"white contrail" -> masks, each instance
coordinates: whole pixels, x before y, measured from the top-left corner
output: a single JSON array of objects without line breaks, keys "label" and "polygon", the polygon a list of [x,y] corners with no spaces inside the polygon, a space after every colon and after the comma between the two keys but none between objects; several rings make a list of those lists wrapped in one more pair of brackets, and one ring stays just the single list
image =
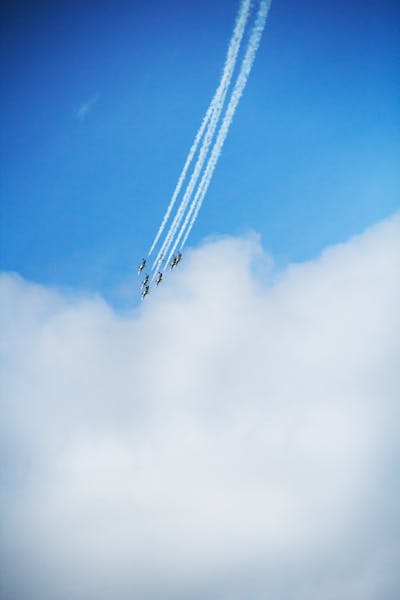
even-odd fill
[{"label": "white contrail", "polygon": [[225,113],[225,115],[216,139],[208,162],[197,191],[184,222],[175,241],[168,260],[169,261],[173,255],[187,226],[187,229],[181,244],[180,249],[182,250],[186,242],[198,215],[224,144],[227,135],[238,104],[247,82],[261,39],[271,2],[270,0],[261,0],[255,24],[251,33],[247,50],[245,55]]},{"label": "white contrail", "polygon": [[[232,77],[241,43],[244,33],[250,10],[251,0],[242,0],[235,27],[230,42],[221,80],[199,132],[203,133],[204,128],[207,126],[207,128],[196,164],[183,198],[171,226],[152,266],[152,271],[157,266],[161,258],[167,251],[172,242],[183,216],[203,167],[213,139],[223,107],[225,99]],[[197,143],[190,158],[185,165],[184,170],[185,176],[198,144]],[[164,227],[172,208],[172,200],[167,210],[168,216],[164,217],[162,228]],[[201,135],[198,134],[197,138],[201,139]],[[184,177],[182,177],[182,182],[179,188],[180,190]],[[210,116],[206,119],[210,111]],[[161,234],[157,236],[157,241]]]},{"label": "white contrail", "polygon": [[[217,104],[214,99],[219,100],[220,93],[216,93],[211,103],[206,115],[210,112],[209,118],[203,120],[204,128],[207,127],[205,134],[196,163],[180,205],[158,253],[153,263],[151,270],[155,269],[166,252],[179,226],[183,214],[200,174],[206,158],[207,153],[215,133],[218,118],[221,112],[221,108],[217,113]],[[193,154],[187,162],[188,167],[195,153],[195,148]],[[179,191],[183,183],[184,177],[182,177],[182,183],[180,184]],[[166,216],[164,219],[166,223],[168,217]],[[200,140],[202,136],[199,136],[199,142]]]},{"label": "white contrail", "polygon": [[206,114],[196,136],[188,155],[172,197],[159,229],[156,235],[148,253],[148,257],[151,255],[163,231],[180,192],[189,167],[196,152],[198,146],[203,136],[205,128],[207,126],[214,109],[215,97],[214,97],[210,104]]},{"label": "white contrail", "polygon": [[172,242],[183,216],[203,167],[213,139],[223,107],[224,100],[232,77],[241,43],[244,33],[250,10],[251,0],[242,0],[235,27],[230,42],[221,80],[210,106],[212,110],[207,129],[194,170],[190,179],[183,198],[161,248],[152,266],[152,270],[154,270]]}]

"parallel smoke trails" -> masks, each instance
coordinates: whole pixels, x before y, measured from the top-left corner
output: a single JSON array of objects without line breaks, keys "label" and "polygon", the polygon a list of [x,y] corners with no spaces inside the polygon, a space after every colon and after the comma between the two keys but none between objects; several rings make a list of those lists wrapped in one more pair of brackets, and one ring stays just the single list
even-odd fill
[{"label": "parallel smoke trails", "polygon": [[153,271],[160,259],[167,251],[172,242],[178,228],[202,170],[217,127],[219,118],[222,111],[225,98],[231,80],[250,10],[251,0],[243,0],[232,36],[227,55],[221,80],[216,93],[212,102],[214,110],[210,119],[205,137],[192,175],[179,208],[162,246],[152,266]]},{"label": "parallel smoke trails", "polygon": [[160,259],[169,248],[177,231],[185,211],[202,170],[214,136],[223,107],[224,102],[232,77],[241,43],[244,33],[250,10],[251,0],[243,0],[239,12],[233,34],[230,43],[221,80],[216,93],[210,106],[212,113],[208,125],[207,131],[205,135],[195,167],[179,208],[162,246],[152,266],[152,270],[154,270]]},{"label": "parallel smoke trails", "polygon": [[219,103],[214,103],[214,99],[219,100],[221,94],[217,93],[214,98],[210,106],[211,110],[211,115],[208,121],[207,128],[194,169],[184,194],[184,196],[163,243],[152,265],[152,270],[154,270],[162,257],[169,247],[178,228],[184,212],[188,204],[191,195],[199,177],[206,158],[206,156],[216,130],[217,124],[222,108],[219,108]]},{"label": "parallel smoke trails", "polygon": [[259,10],[253,30],[251,34],[248,47],[236,82],[221,126],[219,131],[205,171],[194,199],[172,249],[170,257],[172,257],[187,226],[191,217],[190,223],[181,244],[180,249],[182,250],[187,240],[198,215],[211,180],[230,126],[238,104],[247,82],[259,46],[271,3],[270,0],[261,0]]},{"label": "parallel smoke trails", "polygon": [[214,97],[210,104],[202,123],[197,133],[193,144],[190,150],[172,197],[159,229],[152,244],[148,253],[148,257],[151,255],[163,231],[180,192],[189,167],[192,161],[205,130],[214,109],[215,97]]}]

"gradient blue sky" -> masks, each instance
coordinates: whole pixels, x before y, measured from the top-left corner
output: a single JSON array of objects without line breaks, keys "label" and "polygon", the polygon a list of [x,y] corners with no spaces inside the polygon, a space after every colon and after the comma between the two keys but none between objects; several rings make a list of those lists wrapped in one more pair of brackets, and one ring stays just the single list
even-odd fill
[{"label": "gradient blue sky", "polygon": [[[2,79],[1,126],[1,266],[36,282],[96,290],[117,303],[115,291],[123,280],[132,281],[132,301],[138,296],[133,284],[137,264],[153,239],[196,131],[217,85],[239,1],[172,1],[20,2],[3,2],[1,67]],[[396,1],[360,0],[313,1],[273,0],[265,34],[247,87],[240,104],[200,216],[189,241],[192,246],[209,234],[239,234],[251,229],[261,233],[263,244],[281,265],[314,257],[327,245],[344,240],[397,210],[399,203],[399,147],[397,93],[398,89],[399,37],[396,30],[400,12]]]}]

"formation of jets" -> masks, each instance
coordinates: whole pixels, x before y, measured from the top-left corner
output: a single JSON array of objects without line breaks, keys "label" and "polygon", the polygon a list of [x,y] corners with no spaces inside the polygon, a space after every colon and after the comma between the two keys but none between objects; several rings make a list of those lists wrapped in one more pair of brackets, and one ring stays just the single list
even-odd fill
[{"label": "formation of jets", "polygon": [[[145,276],[141,284],[142,294],[141,293],[142,301],[150,292],[149,274],[145,273]],[[181,252],[178,252],[173,258],[170,265],[171,272],[180,262],[182,258]],[[138,275],[140,275],[146,266],[146,260],[144,257],[138,268]],[[163,280],[163,273],[159,270],[156,282],[155,280],[156,288]],[[163,257],[161,257],[157,264],[159,265],[163,263],[164,261]]]}]

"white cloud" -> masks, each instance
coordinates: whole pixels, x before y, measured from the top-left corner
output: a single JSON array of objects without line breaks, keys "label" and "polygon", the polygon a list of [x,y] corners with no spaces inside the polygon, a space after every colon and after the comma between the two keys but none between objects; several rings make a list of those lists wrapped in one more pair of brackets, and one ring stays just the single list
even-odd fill
[{"label": "white cloud", "polygon": [[81,121],[83,121],[92,110],[96,103],[98,102],[99,98],[99,94],[95,94],[94,96],[85,102],[81,104],[79,108],[77,109],[75,114],[77,119]]},{"label": "white cloud", "polygon": [[364,600],[399,597],[400,585],[396,570],[400,557],[398,541],[399,459],[398,435],[400,384],[399,365],[400,347],[400,219],[398,215],[344,244],[330,248],[316,261],[292,266],[278,276],[264,274],[270,263],[256,237],[215,240],[185,256],[181,266],[150,299],[128,316],[117,315],[101,298],[69,297],[5,273],[1,276],[3,401],[0,422],[2,462],[2,578],[5,597],[37,599],[127,598],[316,599]]}]

